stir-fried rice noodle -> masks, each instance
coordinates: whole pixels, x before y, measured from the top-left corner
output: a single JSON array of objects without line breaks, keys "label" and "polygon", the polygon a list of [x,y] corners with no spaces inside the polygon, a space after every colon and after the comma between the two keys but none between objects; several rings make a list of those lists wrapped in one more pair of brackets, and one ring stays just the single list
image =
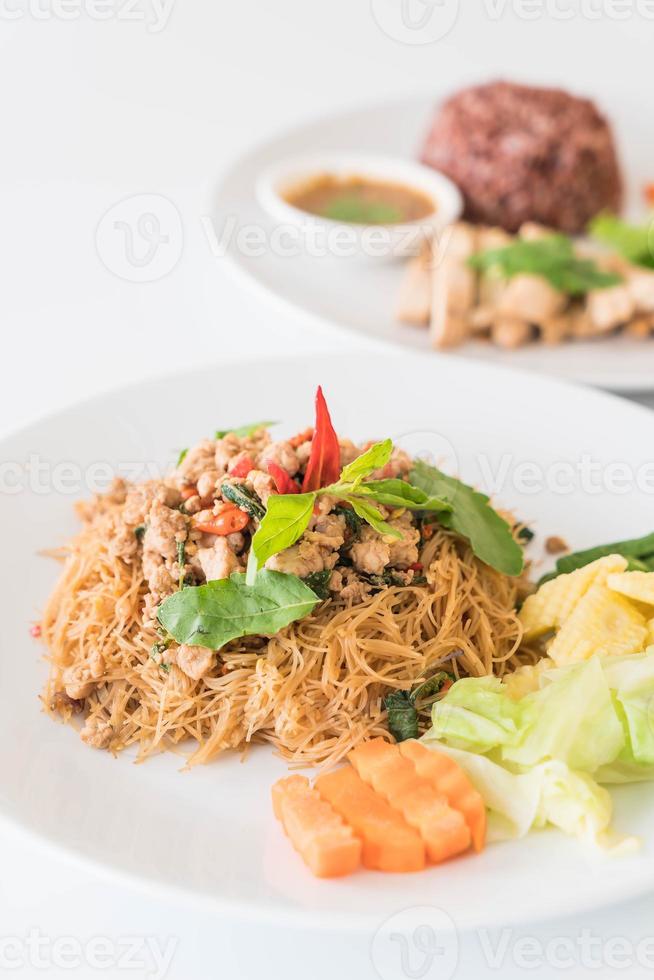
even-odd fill
[{"label": "stir-fried rice noodle", "polygon": [[127,562],[113,554],[101,525],[91,521],[66,550],[63,575],[43,614],[42,632],[50,652],[51,672],[43,700],[48,710],[73,720],[80,704],[61,695],[63,670],[73,665],[88,665],[99,653],[103,661],[102,677],[82,705],[91,745],[97,734],[114,753],[135,744],[139,759],[165,749],[190,750],[189,764],[205,763],[226,749],[243,749],[253,742],[271,742],[283,757],[297,764],[328,764],[337,761],[365,737],[388,734],[383,698],[392,689],[406,689],[444,664],[455,676],[501,674],[534,657],[519,649],[522,631],[515,610],[524,583],[491,569],[474,557],[468,543],[440,529],[423,545],[421,558],[428,584],[386,588],[354,604],[337,597],[318,605],[313,613],[269,639],[254,636],[233,642],[219,652],[216,667],[198,681],[191,679],[173,662],[166,673],[151,657],[152,645],[160,638],[152,624],[144,621],[143,602],[147,589],[140,561]]}]

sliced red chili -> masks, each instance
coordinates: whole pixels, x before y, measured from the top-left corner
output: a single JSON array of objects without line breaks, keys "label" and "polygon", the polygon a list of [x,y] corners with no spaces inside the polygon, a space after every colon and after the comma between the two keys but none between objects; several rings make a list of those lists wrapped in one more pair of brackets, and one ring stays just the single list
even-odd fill
[{"label": "sliced red chili", "polygon": [[417,572],[422,572],[424,567],[422,563],[418,562],[416,562],[409,565],[409,569],[414,571]]},{"label": "sliced red chili", "polygon": [[225,503],[221,508],[219,512],[208,519],[193,524],[195,529],[205,533],[224,536],[243,530],[249,522],[249,515],[243,511],[233,503]]},{"label": "sliced red chili", "polygon": [[267,464],[267,468],[275,483],[278,494],[292,494],[299,493],[300,489],[298,485],[290,476],[285,469],[278,464],[272,461]]},{"label": "sliced red chili", "polygon": [[316,393],[315,405],[316,409],[316,420],[309,461],[306,470],[302,487],[303,491],[314,491],[333,483],[337,482],[341,471],[340,460],[340,449],[337,435],[333,427],[325,399],[320,385]]},{"label": "sliced red chili", "polygon": [[42,628],[40,623],[36,623],[31,626],[29,631],[31,636],[34,638],[40,638],[42,634]]},{"label": "sliced red chili", "polygon": [[644,195],[646,203],[651,206],[654,206],[654,183],[648,183],[644,188]]},{"label": "sliced red chili", "polygon": [[245,454],[239,458],[232,464],[229,465],[228,470],[229,475],[234,477],[243,478],[247,477],[251,470],[255,468],[254,462],[251,456]]}]

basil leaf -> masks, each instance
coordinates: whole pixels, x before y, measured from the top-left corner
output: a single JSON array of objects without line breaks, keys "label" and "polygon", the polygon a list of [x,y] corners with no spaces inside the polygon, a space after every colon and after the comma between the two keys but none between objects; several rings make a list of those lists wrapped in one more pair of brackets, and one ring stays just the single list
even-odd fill
[{"label": "basil leaf", "polygon": [[330,597],[329,583],[332,575],[332,569],[326,569],[319,572],[314,572],[305,577],[303,581],[320,599],[325,600]]},{"label": "basil leaf", "polygon": [[402,538],[402,533],[386,522],[381,513],[373,504],[362,498],[348,495],[345,499],[349,502],[357,515],[371,526],[374,530],[383,535],[388,535],[397,538]]},{"label": "basil leaf", "polygon": [[442,512],[452,510],[452,505],[446,500],[440,497],[429,496],[421,489],[399,479],[387,479],[376,481],[368,481],[357,487],[356,494],[369,496],[377,502],[387,506],[396,507],[404,507],[412,510]]},{"label": "basil leaf", "polygon": [[312,515],[316,494],[312,492],[302,494],[272,495],[268,498],[266,514],[252,540],[252,551],[260,568],[267,559],[281,551],[292,546],[302,535],[306,529]]},{"label": "basil leaf", "polygon": [[175,466],[179,467],[185,458],[188,453],[188,448],[185,448],[180,451]]},{"label": "basil leaf", "polygon": [[319,597],[296,576],[263,569],[257,576],[254,586],[247,586],[244,573],[235,573],[228,579],[215,580],[200,586],[186,588],[171,595],[159,606],[158,621],[178,643],[205,646],[216,651],[233,639],[249,635],[273,635],[290,623],[309,614],[319,602]]},{"label": "basil leaf", "polygon": [[260,429],[270,427],[278,423],[274,421],[261,421],[236,428],[224,430],[216,430],[214,438],[221,439],[230,434],[234,435],[240,438],[244,438],[249,436]]},{"label": "basil leaf", "polygon": [[533,241],[517,239],[507,247],[477,253],[468,259],[468,265],[486,272],[498,270],[507,278],[523,273],[541,276],[547,280],[557,289],[571,296],[583,295],[591,290],[610,287],[623,281],[621,276],[601,270],[592,259],[577,257],[571,239],[563,234],[553,234]]},{"label": "basil leaf", "polygon": [[650,223],[641,225],[634,225],[628,223],[616,215],[607,212],[603,212],[595,217],[589,225],[589,231],[592,237],[605,244],[611,246],[632,263],[652,269],[654,265],[654,231]]},{"label": "basil leaf", "polygon": [[[387,439],[373,445],[360,456],[343,468],[337,486],[347,483],[356,483],[366,476],[387,464],[390,459],[393,448],[392,440]],[[324,491],[330,493],[330,488],[326,487]]]},{"label": "basil leaf", "polygon": [[488,497],[460,481],[447,475],[418,459],[410,476],[411,482],[430,496],[442,497],[451,504],[452,510],[439,515],[439,521],[443,527],[450,528],[469,540],[476,556],[490,566],[505,574],[513,576],[520,574],[524,566],[524,558],[521,547],[514,539],[510,526],[490,505]]},{"label": "basil leaf", "polygon": [[419,731],[418,724],[418,714],[409,691],[397,690],[387,695],[384,699],[384,703],[387,713],[389,730],[397,742],[418,738]]},{"label": "basil leaf", "polygon": [[258,495],[242,484],[234,483],[224,483],[221,487],[221,494],[223,498],[235,504],[255,519],[261,521],[265,515],[265,509]]},{"label": "basil leaf", "polygon": [[554,572],[549,573],[540,579],[538,586],[562,574],[566,574],[583,567],[600,558],[617,553],[628,559],[630,570],[651,571],[654,564],[654,532],[643,537],[635,539],[631,539],[595,547],[563,556],[557,560]]},{"label": "basil leaf", "polygon": [[412,691],[410,696],[413,704],[418,700],[433,697],[438,694],[446,683],[452,683],[454,676],[445,671],[438,671],[420,684]]}]

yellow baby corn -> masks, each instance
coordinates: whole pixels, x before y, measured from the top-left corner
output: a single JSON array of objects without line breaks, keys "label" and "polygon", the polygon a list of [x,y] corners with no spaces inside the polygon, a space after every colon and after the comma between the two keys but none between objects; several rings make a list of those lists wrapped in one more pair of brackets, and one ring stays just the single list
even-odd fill
[{"label": "yellow baby corn", "polygon": [[648,632],[646,619],[628,599],[610,590],[606,584],[595,583],[579,601],[548,648],[548,656],[559,666],[587,659],[594,655],[605,656],[626,655],[643,651],[647,641]]},{"label": "yellow baby corn", "polygon": [[616,573],[610,574],[607,579],[607,584],[610,589],[632,599],[654,607],[654,572],[630,571],[632,572]]},{"label": "yellow baby corn", "polygon": [[616,554],[599,559],[573,572],[561,575],[541,586],[536,593],[526,599],[518,616],[525,630],[524,640],[531,641],[563,625],[579,601],[595,583],[604,583],[610,574],[623,571],[627,566],[626,559]]}]

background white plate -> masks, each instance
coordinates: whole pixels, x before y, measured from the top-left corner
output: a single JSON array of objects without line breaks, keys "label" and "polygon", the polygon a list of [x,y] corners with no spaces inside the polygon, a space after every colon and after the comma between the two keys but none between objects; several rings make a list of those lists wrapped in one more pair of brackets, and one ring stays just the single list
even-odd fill
[{"label": "background white plate", "polygon": [[[381,340],[429,351],[427,329],[396,323],[394,313],[403,264],[363,263],[354,259],[329,256],[284,255],[266,246],[259,255],[257,247],[240,247],[236,228],[246,226],[264,229],[269,237],[274,225],[255,200],[255,182],[260,173],[275,161],[298,154],[325,151],[375,153],[417,158],[437,101],[436,96],[424,96],[400,102],[369,106],[310,122],[250,151],[230,168],[216,186],[210,207],[218,230],[230,227],[233,231],[225,252],[233,269],[284,306],[310,314],[314,322],[358,331]],[[538,344],[508,352],[478,341],[446,355],[449,359],[469,356],[620,391],[646,391],[654,387],[654,344],[620,337],[548,348]],[[643,120],[642,104],[620,97],[614,101],[601,99],[601,106],[612,119],[628,185],[628,213],[643,218],[642,187],[654,178],[654,129]]]},{"label": "background white plate", "polygon": [[[340,882],[319,882],[309,875],[272,819],[269,786],[287,768],[265,748],[255,748],[245,764],[233,755],[188,773],[180,773],[181,760],[168,754],[140,766],[85,747],[70,727],[58,725],[40,712],[37,697],[47,673],[38,644],[28,635],[58,571],[38,550],[60,544],[76,529],[71,504],[81,493],[79,475],[99,477],[98,463],[133,474],[135,464],[168,465],[180,449],[216,429],[262,417],[283,419],[278,432],[287,435],[311,421],[314,387],[322,382],[338,429],[356,438],[394,436],[410,449],[447,457],[467,479],[493,490],[487,474],[502,473],[499,498],[535,525],[541,536],[557,532],[577,547],[652,530],[651,495],[642,483],[654,440],[654,420],[648,411],[605,395],[472,361],[433,359],[395,352],[392,356],[372,355],[232,364],[144,384],[97,398],[24,430],[0,445],[6,491],[3,503],[0,584],[4,610],[0,672],[0,812],[26,829],[77,855],[150,882],[156,889],[176,888],[211,904],[228,918],[312,925],[342,943],[347,931],[373,928],[388,916],[406,907],[439,904],[460,930],[570,913],[642,893],[654,885],[654,785],[616,790],[616,827],[644,836],[644,848],[637,857],[613,862],[589,857],[579,845],[554,832],[534,835],[524,841],[493,846],[481,854],[415,875],[393,876],[363,872]],[[534,485],[534,466],[541,468],[543,489]],[[625,464],[635,478],[625,483]]]}]

